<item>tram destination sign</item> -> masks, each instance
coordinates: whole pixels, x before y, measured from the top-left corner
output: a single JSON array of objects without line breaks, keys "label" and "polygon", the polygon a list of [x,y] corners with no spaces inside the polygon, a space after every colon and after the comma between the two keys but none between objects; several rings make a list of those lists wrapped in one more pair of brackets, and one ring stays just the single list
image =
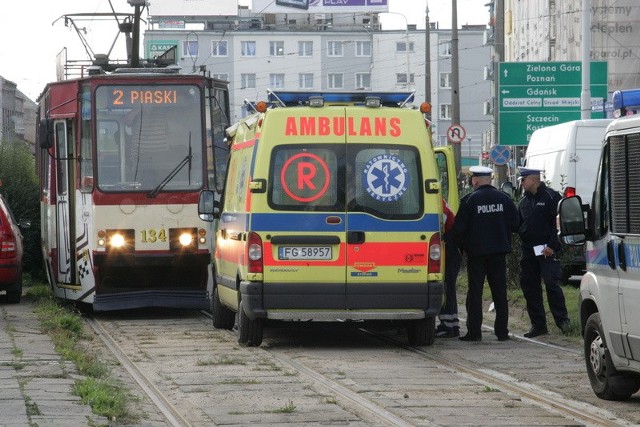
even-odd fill
[{"label": "tram destination sign", "polygon": [[[499,64],[498,88],[499,139],[501,145],[526,146],[536,129],[581,118],[582,63],[578,61],[570,62],[503,62]],[[607,98],[607,61],[591,61],[590,66],[590,87],[592,104],[601,105]],[[603,112],[592,110],[592,118],[603,118]]]}]

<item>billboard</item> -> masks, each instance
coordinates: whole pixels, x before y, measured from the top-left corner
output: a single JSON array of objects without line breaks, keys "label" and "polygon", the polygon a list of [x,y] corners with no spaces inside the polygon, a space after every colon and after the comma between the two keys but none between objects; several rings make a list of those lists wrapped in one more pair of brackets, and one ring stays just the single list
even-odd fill
[{"label": "billboard", "polygon": [[161,16],[238,16],[238,0],[152,0],[149,6],[149,15],[154,17]]},{"label": "billboard", "polygon": [[388,12],[388,0],[252,0],[252,11],[260,13],[343,13],[359,13]]}]

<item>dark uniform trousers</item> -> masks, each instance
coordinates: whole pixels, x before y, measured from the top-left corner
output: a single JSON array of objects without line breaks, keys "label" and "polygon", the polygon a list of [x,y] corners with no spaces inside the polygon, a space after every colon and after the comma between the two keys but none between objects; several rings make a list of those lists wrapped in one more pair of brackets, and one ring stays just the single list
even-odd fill
[{"label": "dark uniform trousers", "polygon": [[506,274],[506,255],[502,253],[495,253],[486,255],[468,256],[467,260],[468,282],[468,290],[466,303],[467,315],[467,331],[473,337],[481,337],[481,330],[483,315],[482,296],[485,276],[489,284],[495,308],[495,314],[494,331],[496,336],[505,338],[508,334],[508,308]]},{"label": "dark uniform trousers", "polygon": [[439,319],[448,328],[459,327],[456,286],[457,277],[462,263],[462,257],[452,238],[451,233],[445,233],[443,237],[445,245],[445,301],[439,314]]},{"label": "dark uniform trousers", "polygon": [[555,255],[549,257],[539,256],[535,256],[531,250],[531,254],[523,254],[520,263],[520,284],[527,303],[527,310],[533,327],[546,329],[546,318],[540,276],[545,285],[549,307],[557,326],[559,327],[569,320],[566,308],[564,295],[560,285],[562,272],[560,262]]}]

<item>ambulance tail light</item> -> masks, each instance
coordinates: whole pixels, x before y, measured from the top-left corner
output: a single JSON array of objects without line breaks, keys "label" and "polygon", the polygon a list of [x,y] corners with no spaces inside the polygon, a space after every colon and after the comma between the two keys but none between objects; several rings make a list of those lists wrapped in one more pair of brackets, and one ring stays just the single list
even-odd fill
[{"label": "ambulance tail light", "polygon": [[567,198],[576,195],[576,191],[574,187],[566,187],[563,193],[563,197]]},{"label": "ambulance tail light", "polygon": [[434,233],[431,237],[429,242],[428,255],[429,256],[428,263],[428,273],[440,273],[441,259],[441,241],[439,233]]},{"label": "ambulance tail light", "polygon": [[255,233],[251,232],[248,235],[248,250],[247,252],[248,260],[247,264],[249,273],[263,273],[263,250],[262,241],[259,235]]}]

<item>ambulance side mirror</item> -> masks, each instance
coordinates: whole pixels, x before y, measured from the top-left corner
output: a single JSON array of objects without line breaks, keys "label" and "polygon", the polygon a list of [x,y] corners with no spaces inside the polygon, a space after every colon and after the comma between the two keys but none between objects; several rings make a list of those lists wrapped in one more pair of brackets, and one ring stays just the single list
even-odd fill
[{"label": "ambulance side mirror", "polygon": [[204,221],[211,222],[218,218],[220,214],[220,205],[218,200],[215,200],[215,193],[210,190],[204,190],[200,192],[198,204],[198,214],[200,218]]}]

